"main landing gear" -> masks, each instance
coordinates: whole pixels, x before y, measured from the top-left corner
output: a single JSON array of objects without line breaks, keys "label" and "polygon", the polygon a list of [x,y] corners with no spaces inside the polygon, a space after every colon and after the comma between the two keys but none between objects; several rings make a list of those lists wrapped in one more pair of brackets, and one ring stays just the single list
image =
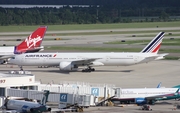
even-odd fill
[{"label": "main landing gear", "polygon": [[23,72],[23,67],[21,66],[19,66],[21,72],[22,70]]},{"label": "main landing gear", "polygon": [[90,67],[83,69],[82,72],[88,72],[95,71],[95,69]]}]

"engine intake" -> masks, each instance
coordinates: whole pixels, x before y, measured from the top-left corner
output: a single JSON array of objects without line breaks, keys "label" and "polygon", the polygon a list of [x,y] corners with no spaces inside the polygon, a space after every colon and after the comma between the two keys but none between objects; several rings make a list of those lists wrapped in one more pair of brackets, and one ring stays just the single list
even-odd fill
[{"label": "engine intake", "polygon": [[144,98],[135,98],[135,103],[138,104],[147,104],[147,100]]},{"label": "engine intake", "polygon": [[76,65],[72,64],[72,62],[60,62],[59,67],[60,70],[68,71],[75,70],[78,68]]}]

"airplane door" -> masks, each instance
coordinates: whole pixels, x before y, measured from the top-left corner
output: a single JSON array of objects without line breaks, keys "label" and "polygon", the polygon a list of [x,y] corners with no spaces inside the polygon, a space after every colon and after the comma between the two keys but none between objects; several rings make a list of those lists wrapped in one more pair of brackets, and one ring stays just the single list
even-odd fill
[{"label": "airplane door", "polygon": [[109,56],[106,56],[106,61],[108,62],[110,58]]},{"label": "airplane door", "polygon": [[139,59],[139,56],[134,56],[134,60],[136,63]]},{"label": "airplane door", "polygon": [[22,56],[20,60],[19,58],[20,62],[24,63],[25,62],[25,58],[23,57]]},{"label": "airplane door", "polygon": [[44,57],[43,60],[43,64],[46,65],[49,59],[49,57]]}]

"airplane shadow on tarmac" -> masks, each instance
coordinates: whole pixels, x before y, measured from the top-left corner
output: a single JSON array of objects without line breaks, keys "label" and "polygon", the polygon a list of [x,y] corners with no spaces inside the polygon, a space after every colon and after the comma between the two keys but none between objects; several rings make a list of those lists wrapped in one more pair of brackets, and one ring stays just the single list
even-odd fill
[{"label": "airplane shadow on tarmac", "polygon": [[[116,72],[129,73],[133,71],[135,70],[97,70],[90,72],[82,72],[82,70],[72,71],[67,71],[57,70],[59,69],[56,70],[52,69],[54,70],[48,69],[42,69],[44,70],[40,69],[24,69],[24,71],[29,71],[33,73],[34,72],[45,72],[60,73],[64,74],[75,73],[79,72],[84,73],[94,73],[109,72]],[[9,72],[9,70],[0,70],[2,72]],[[10,70],[13,71],[21,71],[19,70]]]},{"label": "airplane shadow on tarmac", "polygon": [[135,70],[97,70],[94,72],[125,72],[126,73],[127,72],[131,72]]}]

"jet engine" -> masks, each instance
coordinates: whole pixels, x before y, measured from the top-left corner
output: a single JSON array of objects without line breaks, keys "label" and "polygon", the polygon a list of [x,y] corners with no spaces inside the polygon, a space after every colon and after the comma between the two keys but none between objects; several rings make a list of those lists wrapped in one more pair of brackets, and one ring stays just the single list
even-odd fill
[{"label": "jet engine", "polygon": [[34,112],[35,110],[34,109],[29,107],[30,106],[23,105],[22,107],[22,111],[25,112]]},{"label": "jet engine", "polygon": [[135,103],[139,105],[142,104],[147,104],[147,100],[144,98],[135,98]]},{"label": "jet engine", "polygon": [[68,71],[75,70],[78,68],[76,65],[72,64],[72,62],[60,62],[59,67],[60,70]]},{"label": "jet engine", "polygon": [[0,64],[4,64],[8,62],[5,60],[0,60]]},{"label": "jet engine", "polygon": [[48,106],[47,111],[51,111],[51,108],[49,107]]}]

